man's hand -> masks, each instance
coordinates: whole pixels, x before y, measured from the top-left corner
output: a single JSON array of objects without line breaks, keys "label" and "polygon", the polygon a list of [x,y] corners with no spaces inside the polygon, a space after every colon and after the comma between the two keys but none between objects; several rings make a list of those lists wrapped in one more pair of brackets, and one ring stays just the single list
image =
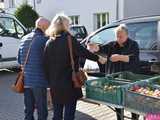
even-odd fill
[{"label": "man's hand", "polygon": [[120,55],[118,54],[115,54],[111,55],[110,59],[112,62],[116,62],[120,61]]},{"label": "man's hand", "polygon": [[100,55],[98,60],[101,64],[105,64],[107,62],[107,58],[101,56]]},{"label": "man's hand", "polygon": [[111,55],[110,59],[112,62],[116,62],[120,61],[125,62],[129,62],[129,56],[128,55],[124,55],[114,54],[112,55]]},{"label": "man's hand", "polygon": [[100,48],[99,47],[97,44],[93,43],[88,43],[87,45],[87,49],[91,52],[93,53],[98,52]]},{"label": "man's hand", "polygon": [[127,55],[120,55],[120,61],[125,62],[129,62],[129,56]]}]

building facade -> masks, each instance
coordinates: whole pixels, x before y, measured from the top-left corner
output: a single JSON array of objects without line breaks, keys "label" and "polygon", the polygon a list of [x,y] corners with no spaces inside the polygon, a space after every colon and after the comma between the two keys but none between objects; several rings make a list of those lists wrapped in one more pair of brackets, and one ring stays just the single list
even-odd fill
[{"label": "building facade", "polygon": [[4,0],[5,8],[12,12],[15,10],[13,9],[17,7],[21,4],[25,2],[29,4],[38,12],[40,16],[43,16],[51,20],[54,16],[56,13],[60,13],[63,12],[68,15],[72,19],[72,23],[75,24],[80,24],[86,26],[87,30],[91,32],[109,23],[119,19],[122,19],[135,16],[154,15],[160,15],[160,9],[159,4],[160,6],[160,0],[109,0],[61,0]]}]

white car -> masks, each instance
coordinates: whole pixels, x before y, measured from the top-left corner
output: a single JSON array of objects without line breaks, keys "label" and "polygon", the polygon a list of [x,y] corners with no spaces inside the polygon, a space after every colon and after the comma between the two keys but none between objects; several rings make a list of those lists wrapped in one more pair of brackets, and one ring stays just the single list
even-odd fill
[{"label": "white car", "polygon": [[12,15],[4,12],[5,11],[0,11],[0,69],[3,68],[11,68],[19,66],[16,59],[20,42],[20,39],[27,33],[27,29]]}]

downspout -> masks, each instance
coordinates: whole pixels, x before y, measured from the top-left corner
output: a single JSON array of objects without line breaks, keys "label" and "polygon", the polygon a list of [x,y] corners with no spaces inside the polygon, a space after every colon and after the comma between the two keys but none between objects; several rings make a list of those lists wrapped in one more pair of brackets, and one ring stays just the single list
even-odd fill
[{"label": "downspout", "polygon": [[119,0],[116,0],[116,20],[120,19],[119,18]]}]

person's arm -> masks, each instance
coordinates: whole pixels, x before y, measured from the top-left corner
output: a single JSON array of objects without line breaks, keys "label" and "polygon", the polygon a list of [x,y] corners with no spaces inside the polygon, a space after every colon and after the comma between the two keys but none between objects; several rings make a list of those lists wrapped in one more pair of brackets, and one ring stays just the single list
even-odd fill
[{"label": "person's arm", "polygon": [[76,39],[72,38],[73,40],[72,39],[73,43],[73,49],[75,49],[79,56],[82,57],[86,58],[91,60],[101,62],[99,63],[104,64],[107,60],[107,59],[102,57],[95,54],[94,54],[82,46]]},{"label": "person's arm", "polygon": [[111,55],[110,59],[112,62],[116,62],[120,61],[123,62],[127,62],[131,63],[139,61],[139,48],[137,43],[135,41],[133,45],[132,43],[130,50],[131,48],[130,52],[131,53],[127,55],[115,54]]},{"label": "person's arm", "polygon": [[103,46],[99,46],[99,51],[98,52],[103,54],[107,54],[108,53],[110,48],[110,44],[107,44]]},{"label": "person's arm", "polygon": [[103,46],[98,45],[95,43],[88,43],[87,46],[87,48],[90,52],[95,53],[97,52],[103,54],[107,54],[109,49],[109,44],[107,44]]},{"label": "person's arm", "polygon": [[26,40],[22,40],[20,43],[19,49],[18,52],[17,60],[20,65],[22,66],[23,65],[26,58],[27,53],[29,48],[29,46],[31,42],[32,41]]}]

